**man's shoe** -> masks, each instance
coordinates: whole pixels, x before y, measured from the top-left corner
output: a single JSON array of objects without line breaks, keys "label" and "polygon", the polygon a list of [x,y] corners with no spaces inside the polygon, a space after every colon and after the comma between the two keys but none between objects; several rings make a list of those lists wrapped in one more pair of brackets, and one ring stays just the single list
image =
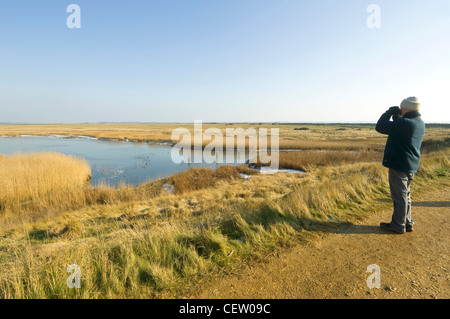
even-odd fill
[{"label": "man's shoe", "polygon": [[412,232],[413,230],[413,225],[406,225],[406,232]]},{"label": "man's shoe", "polygon": [[391,231],[396,233],[401,234],[405,233],[405,230],[402,230],[392,227],[390,223],[382,223],[384,222],[380,223],[380,227],[385,230]]}]

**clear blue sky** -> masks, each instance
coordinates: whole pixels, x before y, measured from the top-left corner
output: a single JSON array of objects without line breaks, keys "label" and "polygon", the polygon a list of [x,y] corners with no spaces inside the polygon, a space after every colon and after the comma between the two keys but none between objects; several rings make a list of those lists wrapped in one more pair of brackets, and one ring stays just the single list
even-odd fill
[{"label": "clear blue sky", "polygon": [[[428,122],[450,122],[450,0],[421,1],[291,0],[148,0],[144,1],[58,0],[1,0],[0,5],[0,122],[58,123],[116,121],[161,122],[226,121],[353,122],[357,121],[374,122],[390,106],[399,105],[403,98],[415,95],[422,101],[422,117]],[[68,29],[66,7],[73,2],[81,7],[81,29]],[[365,9],[374,2],[381,8],[381,28],[370,30],[365,22],[370,14]]]}]

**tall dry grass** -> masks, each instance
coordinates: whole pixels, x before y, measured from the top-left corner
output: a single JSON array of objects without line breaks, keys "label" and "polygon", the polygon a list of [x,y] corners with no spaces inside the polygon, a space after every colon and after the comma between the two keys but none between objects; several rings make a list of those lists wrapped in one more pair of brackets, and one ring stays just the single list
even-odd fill
[{"label": "tall dry grass", "polygon": [[18,211],[25,210],[29,207],[35,207],[36,209],[48,207],[56,205],[66,207],[65,203],[73,201],[72,195],[75,194],[89,183],[91,175],[91,171],[89,166],[85,160],[52,152],[45,153],[17,153],[11,156],[3,157],[0,160],[0,211]]}]

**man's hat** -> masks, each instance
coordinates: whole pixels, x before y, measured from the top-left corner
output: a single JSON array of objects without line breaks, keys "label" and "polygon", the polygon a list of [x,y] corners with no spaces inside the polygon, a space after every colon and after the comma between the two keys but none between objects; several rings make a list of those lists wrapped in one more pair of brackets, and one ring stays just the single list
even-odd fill
[{"label": "man's hat", "polygon": [[419,111],[420,107],[420,104],[417,98],[418,97],[408,97],[401,102],[400,106],[401,108],[413,111]]}]

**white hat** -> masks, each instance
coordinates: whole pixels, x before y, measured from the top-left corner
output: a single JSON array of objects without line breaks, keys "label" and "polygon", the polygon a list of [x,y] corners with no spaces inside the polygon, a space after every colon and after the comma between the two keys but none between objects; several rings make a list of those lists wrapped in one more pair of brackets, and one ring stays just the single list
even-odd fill
[{"label": "white hat", "polygon": [[420,107],[420,104],[417,98],[418,97],[408,97],[401,102],[400,106],[401,108],[413,111],[419,111]]}]

